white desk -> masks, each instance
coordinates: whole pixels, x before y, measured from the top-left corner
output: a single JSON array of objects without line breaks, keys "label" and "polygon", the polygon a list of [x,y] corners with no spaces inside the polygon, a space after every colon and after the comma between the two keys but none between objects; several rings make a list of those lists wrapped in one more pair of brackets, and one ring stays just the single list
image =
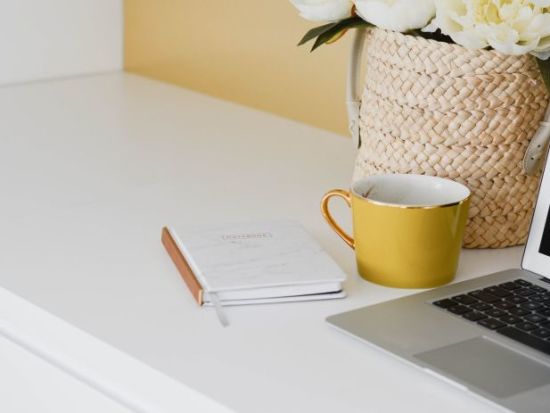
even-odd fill
[{"label": "white desk", "polygon": [[[415,292],[385,288],[364,282],[355,273],[352,251],[332,233],[319,214],[318,202],[327,188],[348,186],[354,152],[349,139],[315,128],[143,78],[119,73],[0,88],[0,284],[103,340],[227,406],[241,412],[452,412],[493,412],[495,408],[345,336],[323,323],[328,315]],[[228,308],[231,327],[222,329],[211,309],[198,309],[159,241],[162,225],[271,219],[292,218],[303,222],[349,274],[346,300]],[[489,251],[465,251],[457,278],[461,280],[520,265],[521,248]],[[341,219],[350,222],[346,208],[336,210]]]}]

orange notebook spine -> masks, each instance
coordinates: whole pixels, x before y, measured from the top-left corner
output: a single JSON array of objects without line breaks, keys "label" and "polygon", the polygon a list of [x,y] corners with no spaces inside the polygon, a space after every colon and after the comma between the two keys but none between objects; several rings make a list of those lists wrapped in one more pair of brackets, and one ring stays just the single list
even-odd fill
[{"label": "orange notebook spine", "polygon": [[203,305],[203,289],[201,285],[198,281],[194,273],[176,243],[169,231],[165,226],[162,230],[161,240],[165,248],[175,265],[191,293],[199,305]]}]

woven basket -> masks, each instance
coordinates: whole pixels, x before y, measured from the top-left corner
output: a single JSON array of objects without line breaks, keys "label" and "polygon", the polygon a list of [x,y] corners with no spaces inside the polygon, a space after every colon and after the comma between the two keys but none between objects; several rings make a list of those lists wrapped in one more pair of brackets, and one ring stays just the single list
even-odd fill
[{"label": "woven basket", "polygon": [[[359,123],[360,144],[355,166],[354,180],[373,174],[386,173],[409,173],[433,175],[452,179],[467,185],[472,192],[470,216],[465,235],[465,248],[499,248],[525,243],[539,180],[539,173],[525,174],[524,158],[531,140],[537,133],[548,109],[550,98],[535,60],[530,56],[509,56],[486,50],[469,50],[460,46],[378,29],[370,29],[365,32],[365,82],[361,100]],[[537,157],[542,154],[540,136]]]}]

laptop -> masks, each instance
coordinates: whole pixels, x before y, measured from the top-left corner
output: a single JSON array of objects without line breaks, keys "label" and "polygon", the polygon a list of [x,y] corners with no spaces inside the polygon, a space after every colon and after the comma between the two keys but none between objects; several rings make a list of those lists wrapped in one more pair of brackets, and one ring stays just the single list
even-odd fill
[{"label": "laptop", "polygon": [[466,391],[479,395],[493,403],[514,411],[536,413],[550,411],[550,161],[547,161],[522,262],[522,269],[513,269],[442,287],[410,296],[332,316],[327,319],[329,324],[344,332],[403,360]]}]

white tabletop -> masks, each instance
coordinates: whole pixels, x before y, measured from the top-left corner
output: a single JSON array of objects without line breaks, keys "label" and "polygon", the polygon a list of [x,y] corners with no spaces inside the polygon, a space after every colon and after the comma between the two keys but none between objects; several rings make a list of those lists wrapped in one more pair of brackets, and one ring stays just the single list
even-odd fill
[{"label": "white tabletop", "polygon": [[29,413],[34,412],[53,413],[77,411],[84,413],[133,413],[123,406],[114,402],[103,395],[83,385],[76,379],[63,373],[43,360],[25,352],[22,348],[5,338],[0,336],[0,361],[2,368],[0,372],[0,385],[2,389],[2,398],[0,405],[3,411],[13,413]]},{"label": "white tabletop", "polygon": [[[320,216],[318,203],[325,190],[348,186],[354,153],[349,139],[322,130],[136,76],[118,73],[0,88],[0,284],[123,351],[221,403],[240,412],[350,412],[379,411],[437,412],[494,411],[493,407],[335,331],[323,321],[328,315],[409,294],[415,291],[383,288],[363,281],[356,275],[352,252],[331,231]],[[292,218],[302,222],[349,274],[345,300],[227,308],[232,325],[223,329],[211,309],[197,307],[159,241],[160,229],[165,224],[219,223]],[[464,251],[457,281],[520,265],[521,248],[488,251]],[[341,205],[336,214],[349,225],[349,212]]]}]

